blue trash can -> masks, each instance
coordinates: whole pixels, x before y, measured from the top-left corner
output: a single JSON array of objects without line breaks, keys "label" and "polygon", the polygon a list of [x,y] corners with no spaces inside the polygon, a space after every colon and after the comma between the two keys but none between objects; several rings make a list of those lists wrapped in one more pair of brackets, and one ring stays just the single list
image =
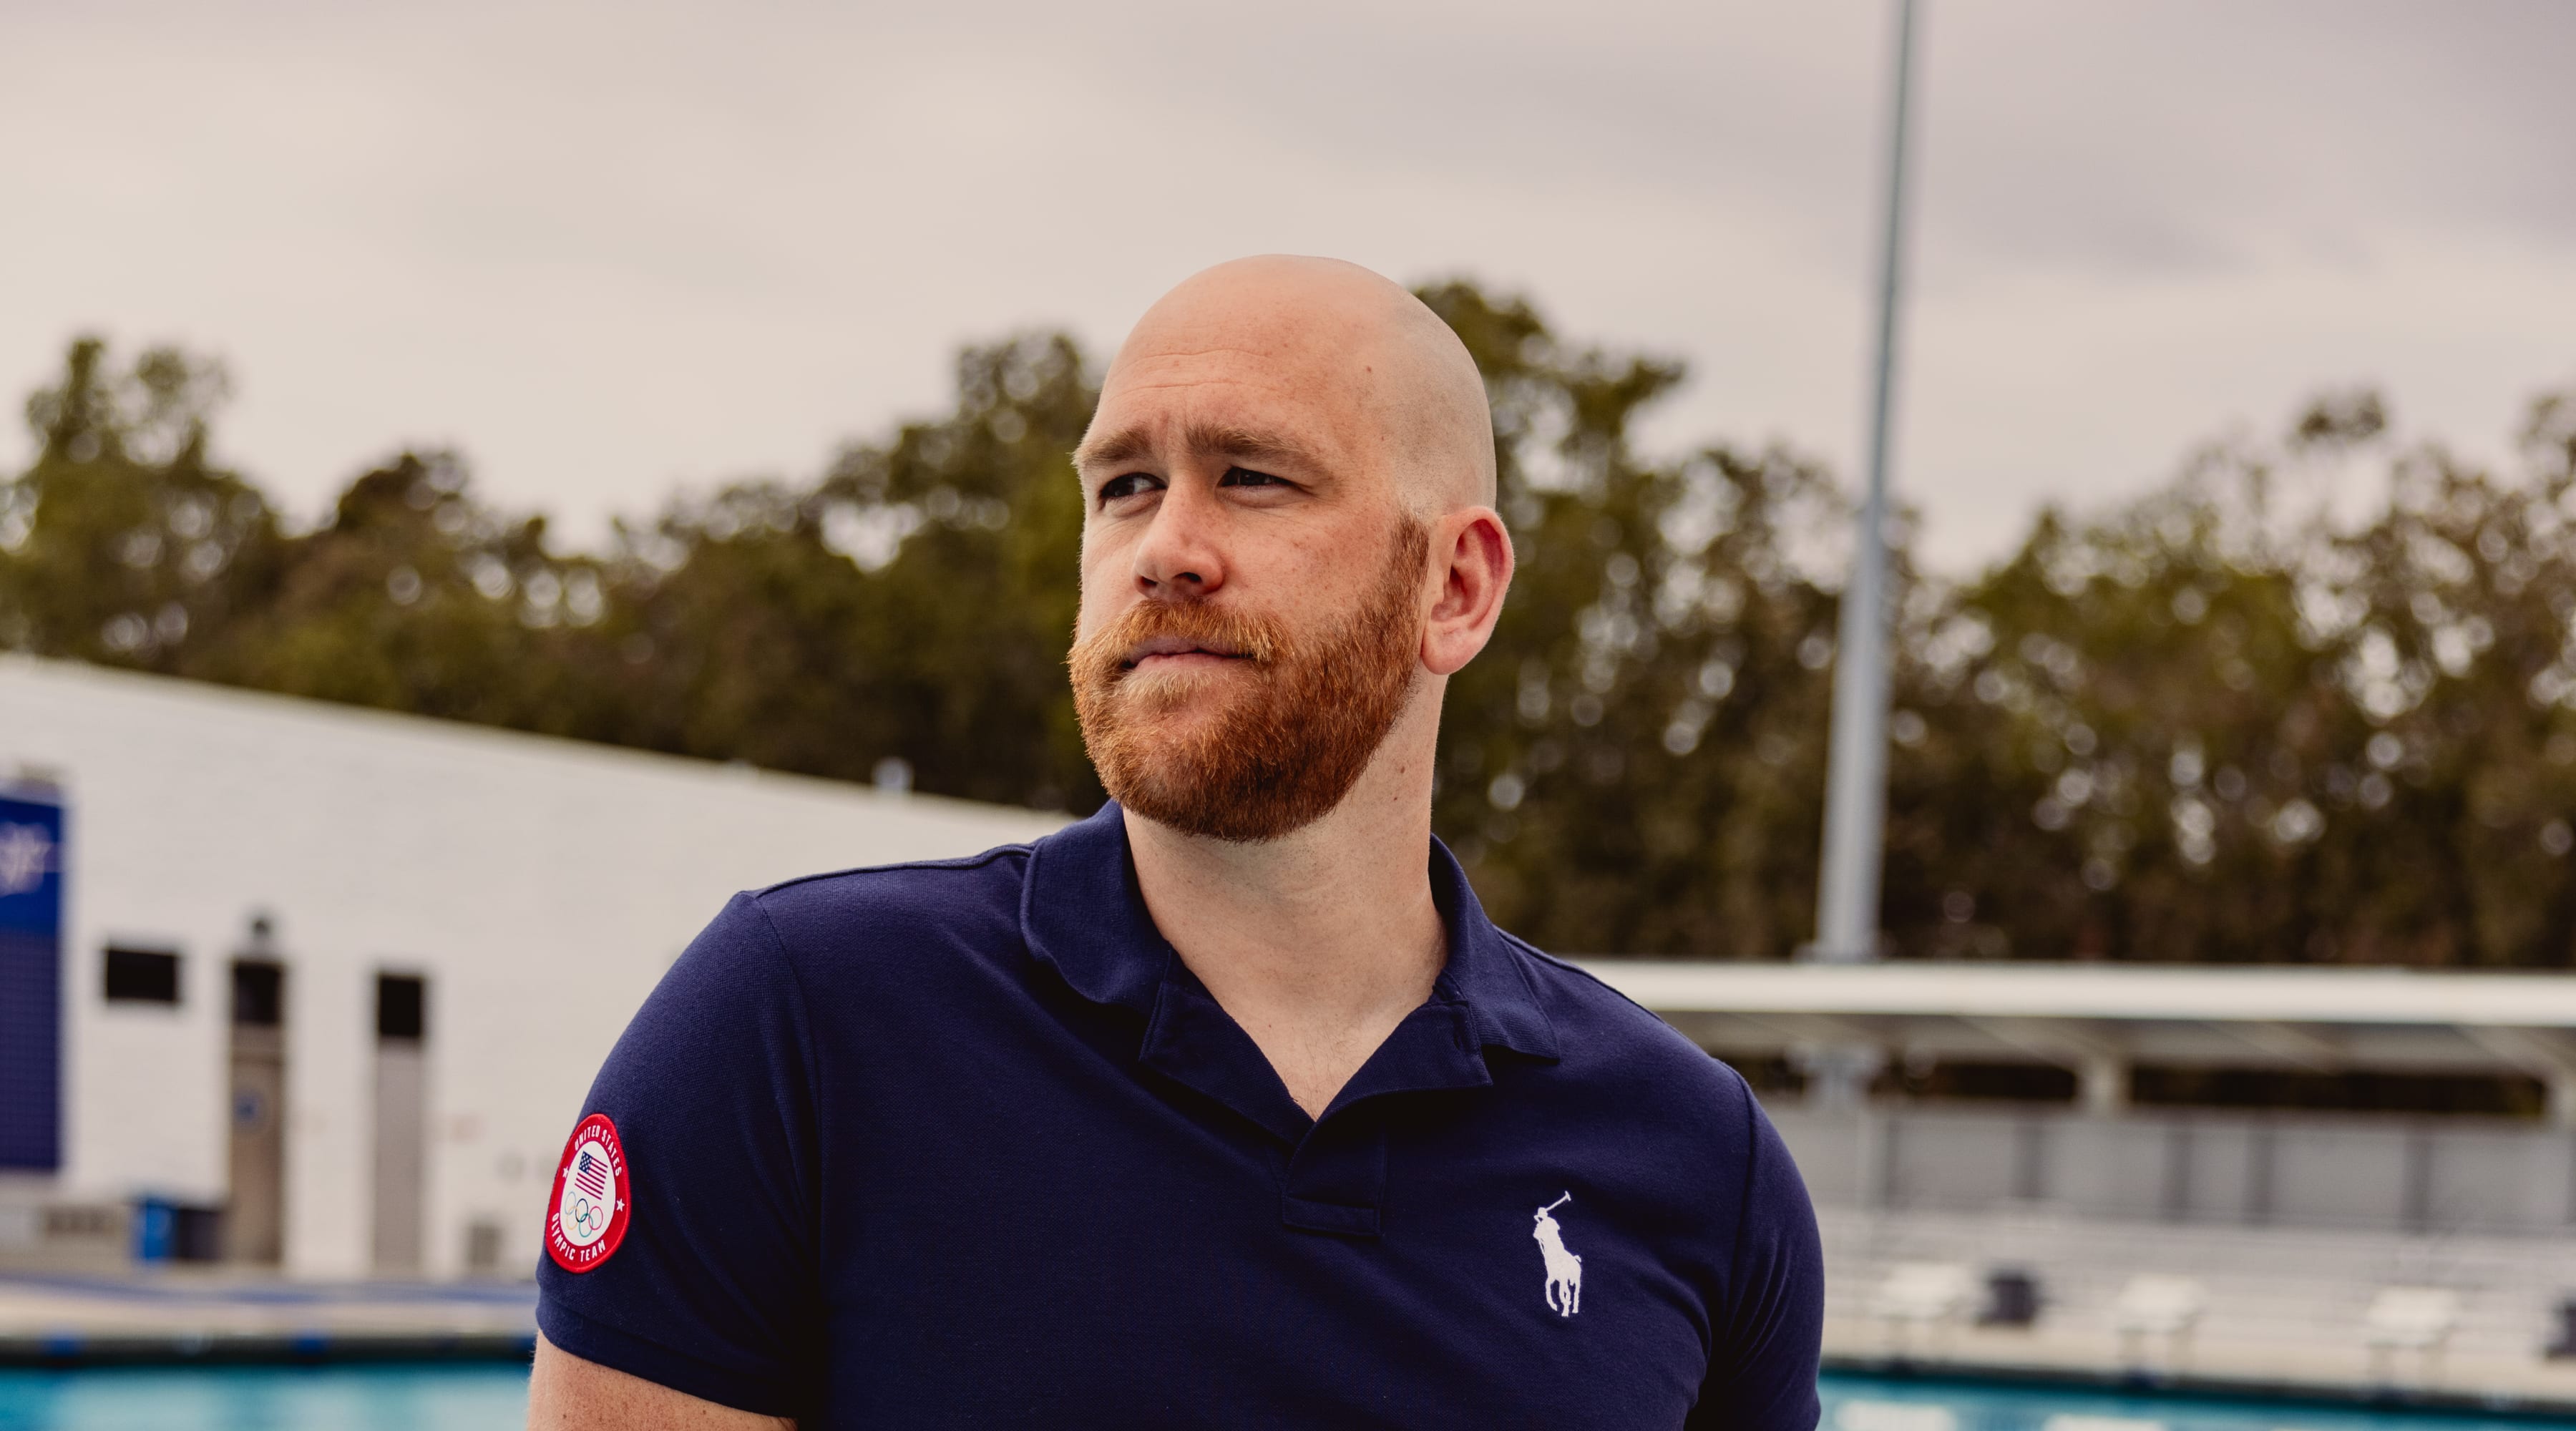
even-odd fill
[{"label": "blue trash can", "polygon": [[133,1256],[138,1263],[156,1264],[170,1262],[175,1252],[177,1211],[175,1204],[165,1199],[143,1198],[136,1202],[133,1224]]}]

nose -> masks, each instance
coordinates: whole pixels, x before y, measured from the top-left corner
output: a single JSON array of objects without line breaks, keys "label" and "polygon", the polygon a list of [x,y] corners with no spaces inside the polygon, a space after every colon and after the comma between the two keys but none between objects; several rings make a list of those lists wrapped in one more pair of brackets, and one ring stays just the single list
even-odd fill
[{"label": "nose", "polygon": [[1166,491],[1134,552],[1133,570],[1139,594],[1170,600],[1185,600],[1210,596],[1223,585],[1227,574],[1222,554],[1223,512],[1213,495],[1196,482],[1174,482]]}]

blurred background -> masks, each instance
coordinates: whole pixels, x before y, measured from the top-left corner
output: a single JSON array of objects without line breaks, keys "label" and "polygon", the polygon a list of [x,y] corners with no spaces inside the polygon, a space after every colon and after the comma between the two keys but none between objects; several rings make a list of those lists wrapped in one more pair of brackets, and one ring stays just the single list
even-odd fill
[{"label": "blurred background", "polygon": [[[1326,252],[1414,284],[1486,371],[1521,574],[1492,647],[1451,685],[1435,819],[1499,923],[1596,968],[1755,1081],[1823,1208],[1832,1278],[1830,1422],[1865,1431],[2116,1417],[2220,1426],[2213,1408],[1978,1390],[1976,1378],[2576,1411],[2576,662],[2576,89],[2576,11],[2524,3],[1926,3],[1917,20],[1890,459],[1883,890],[1866,948],[1815,950],[1828,747],[1871,408],[1896,26],[1891,6],[1422,4],[1236,13],[1185,5],[952,9],[23,5],[8,12],[0,367],[27,419],[0,447],[0,1362],[0,1425],[69,1425],[140,1396],[168,1426],[246,1403],[300,1425],[411,1399],[469,1426],[516,1407],[518,1351],[551,1167],[596,1062],[659,972],[730,891],[806,872],[1024,840],[1099,804],[1063,682],[1081,505],[1066,460],[1126,322],[1182,275],[1248,251]],[[171,1369],[196,1360],[364,1362],[432,1358],[330,1385]]]}]

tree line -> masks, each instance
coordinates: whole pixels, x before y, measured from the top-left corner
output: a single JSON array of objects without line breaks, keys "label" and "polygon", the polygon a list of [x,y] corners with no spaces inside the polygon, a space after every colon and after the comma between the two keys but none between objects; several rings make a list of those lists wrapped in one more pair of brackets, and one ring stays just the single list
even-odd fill
[{"label": "tree line", "polygon": [[[2535,401],[2508,470],[2490,471],[2434,445],[2396,443],[2376,395],[2329,393],[2277,436],[2214,441],[2152,492],[2094,510],[2043,510],[2012,554],[1966,580],[1921,574],[1900,519],[1884,930],[1894,956],[2563,967],[2576,932],[2576,392]],[[845,446],[816,475],[681,494],[585,551],[549,539],[545,519],[485,500],[458,452],[405,450],[357,477],[309,530],[212,453],[226,375],[202,355],[72,343],[59,378],[27,401],[38,455],[0,488],[0,647],[278,692],[968,798],[1086,812],[1104,798],[1084,759],[1065,684],[1082,502],[1067,459],[1094,405],[1093,369],[1071,337],[1035,332],[963,351],[951,410]],[[1453,281],[1420,290],[1477,357],[1493,400],[1503,505],[1522,567],[1491,647],[1450,685],[1434,818],[1501,923],[1566,952],[1747,959],[1787,958],[1811,935],[1836,598],[1849,509],[1820,464],[1786,448],[1712,443],[1675,456],[1640,450],[1638,418],[1683,379],[1677,362],[1564,338],[1527,301]],[[2358,516],[2315,499],[2360,482],[2374,496]]]}]

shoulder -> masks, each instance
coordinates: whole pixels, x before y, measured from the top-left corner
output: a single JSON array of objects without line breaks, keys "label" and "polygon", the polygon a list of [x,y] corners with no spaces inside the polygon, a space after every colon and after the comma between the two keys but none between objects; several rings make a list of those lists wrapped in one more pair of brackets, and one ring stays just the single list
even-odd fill
[{"label": "shoulder", "polygon": [[973,856],[848,869],[790,879],[747,894],[739,901],[765,920],[792,958],[857,943],[984,934],[1001,927],[1016,929],[1030,846],[1017,844],[997,847]]},{"label": "shoulder", "polygon": [[736,896],[699,940],[735,973],[760,982],[775,980],[818,1015],[841,1021],[898,1013],[926,999],[955,998],[1020,976],[1025,944],[1019,916],[1030,847],[1010,844],[967,857],[848,869],[796,878]]},{"label": "shoulder", "polygon": [[1743,1088],[1742,1079],[1672,1026],[1586,968],[1542,951],[1527,941],[1506,933],[1503,938],[1518,956],[1534,992],[1563,1037],[1571,1033],[1592,1052],[1616,1064],[1637,1064],[1657,1073],[1682,1076],[1704,1087]]},{"label": "shoulder", "polygon": [[1505,932],[1504,940],[1513,951],[1538,1003],[1553,1025],[1560,1050],[1559,1072],[1595,1091],[1604,1100],[1715,1141],[1713,1150],[1732,1157],[1745,1152],[1759,1104],[1741,1075],[1650,1011],[1587,970]]}]

